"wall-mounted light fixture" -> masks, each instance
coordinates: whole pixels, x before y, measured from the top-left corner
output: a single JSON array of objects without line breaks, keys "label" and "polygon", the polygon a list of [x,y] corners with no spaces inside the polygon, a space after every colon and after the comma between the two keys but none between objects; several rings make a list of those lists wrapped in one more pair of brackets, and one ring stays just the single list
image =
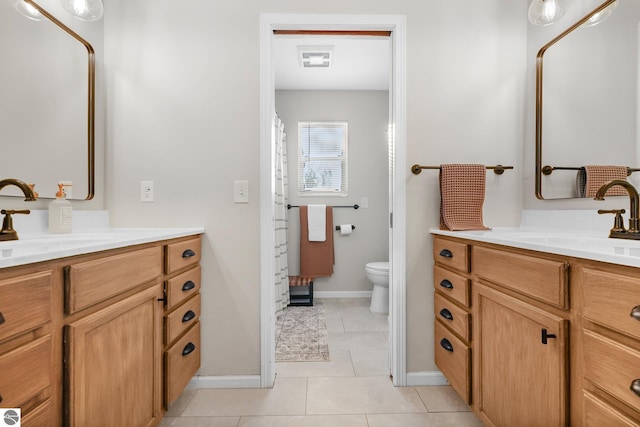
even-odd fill
[{"label": "wall-mounted light fixture", "polygon": [[[531,23],[535,25],[542,26],[550,25],[558,21],[564,16],[566,9],[563,4],[563,0],[532,0],[528,10],[528,18]],[[581,26],[591,26],[596,25],[608,18],[617,7],[618,3],[619,2],[615,1],[599,12],[595,14]]]},{"label": "wall-mounted light fixture", "polygon": [[[27,18],[38,21],[49,20],[86,47],[88,55],[88,90],[87,121],[87,140],[88,156],[87,160],[88,172],[88,193],[85,200],[91,200],[95,194],[95,75],[96,71],[95,60],[95,51],[91,44],[33,0],[10,0],[14,5],[15,9]],[[103,14],[102,0],[59,0],[63,7],[75,17],[84,21],[94,21],[101,18]]]},{"label": "wall-mounted light fixture", "polygon": [[544,26],[551,25],[559,20],[564,16],[566,9],[560,0],[532,0],[528,10],[528,19],[533,25]]}]

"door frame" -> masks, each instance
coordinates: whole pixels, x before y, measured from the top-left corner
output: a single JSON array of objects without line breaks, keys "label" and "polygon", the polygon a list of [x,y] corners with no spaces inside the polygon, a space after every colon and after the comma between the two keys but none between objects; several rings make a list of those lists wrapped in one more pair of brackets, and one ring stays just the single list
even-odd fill
[{"label": "door frame", "polygon": [[399,386],[407,386],[406,351],[406,178],[407,174],[406,159],[406,17],[401,15],[260,14],[260,272],[260,388],[271,388],[275,381],[275,321],[274,280],[274,246],[275,238],[273,198],[274,192],[274,145],[275,89],[273,56],[274,44],[274,30],[372,30],[391,31],[392,57],[392,72],[390,92],[389,165],[389,195],[390,329],[390,365],[393,384]]}]

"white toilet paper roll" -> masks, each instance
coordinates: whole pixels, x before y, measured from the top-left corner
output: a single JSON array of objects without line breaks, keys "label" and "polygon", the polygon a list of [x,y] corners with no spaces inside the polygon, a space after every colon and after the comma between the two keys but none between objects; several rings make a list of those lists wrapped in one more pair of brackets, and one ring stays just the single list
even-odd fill
[{"label": "white toilet paper roll", "polygon": [[341,235],[350,235],[352,232],[352,225],[350,224],[341,224],[340,227],[340,231]]}]

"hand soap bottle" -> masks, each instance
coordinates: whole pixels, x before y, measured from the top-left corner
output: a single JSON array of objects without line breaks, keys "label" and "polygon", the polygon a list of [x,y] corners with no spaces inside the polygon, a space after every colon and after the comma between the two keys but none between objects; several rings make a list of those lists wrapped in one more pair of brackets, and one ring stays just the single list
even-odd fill
[{"label": "hand soap bottle", "polygon": [[61,233],[70,233],[72,230],[72,204],[66,198],[66,194],[64,191],[64,184],[60,183],[58,185],[59,190],[56,194],[56,199],[50,202],[49,207],[49,232],[58,234]]}]

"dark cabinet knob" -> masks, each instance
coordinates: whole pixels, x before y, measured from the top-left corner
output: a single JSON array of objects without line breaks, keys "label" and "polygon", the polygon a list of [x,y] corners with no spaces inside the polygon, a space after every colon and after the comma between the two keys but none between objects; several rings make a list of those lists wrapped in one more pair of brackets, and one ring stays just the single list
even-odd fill
[{"label": "dark cabinet knob", "polygon": [[445,279],[440,282],[440,286],[447,289],[453,289],[454,287],[452,283],[449,280]]},{"label": "dark cabinet knob", "polygon": [[439,312],[439,313],[441,317],[442,317],[448,320],[453,320],[453,316],[451,312],[448,309],[444,308]]},{"label": "dark cabinet knob", "polygon": [[447,351],[452,352],[455,350],[450,342],[450,341],[445,338],[442,338],[440,342],[441,347],[442,347]]},{"label": "dark cabinet knob", "polygon": [[195,312],[191,310],[188,310],[184,315],[182,319],[182,322],[185,323],[190,321],[194,319],[196,316]]},{"label": "dark cabinet knob", "polygon": [[196,255],[195,251],[191,250],[192,249],[186,249],[182,254],[182,258],[188,258],[192,257]]},{"label": "dark cabinet knob", "polygon": [[633,308],[630,314],[631,317],[637,320],[640,320],[640,305],[638,305]]},{"label": "dark cabinet knob", "polygon": [[184,348],[182,352],[182,356],[186,356],[193,352],[196,348],[195,344],[194,344],[191,342],[189,342]]},{"label": "dark cabinet knob", "polygon": [[630,390],[635,394],[640,397],[640,379],[636,379],[631,383],[630,388]]},{"label": "dark cabinet knob", "polygon": [[546,345],[548,343],[548,339],[556,338],[556,335],[554,334],[549,334],[546,328],[543,328],[541,332],[541,342]]},{"label": "dark cabinet knob", "polygon": [[442,257],[448,258],[452,258],[453,257],[453,253],[450,250],[446,249],[442,249],[439,254]]},{"label": "dark cabinet knob", "polygon": [[0,311],[0,324],[3,324],[5,321],[5,319],[2,313]]},{"label": "dark cabinet knob", "polygon": [[189,291],[195,288],[196,286],[196,285],[193,281],[189,280],[190,281],[185,282],[183,286],[182,287],[182,291]]}]

